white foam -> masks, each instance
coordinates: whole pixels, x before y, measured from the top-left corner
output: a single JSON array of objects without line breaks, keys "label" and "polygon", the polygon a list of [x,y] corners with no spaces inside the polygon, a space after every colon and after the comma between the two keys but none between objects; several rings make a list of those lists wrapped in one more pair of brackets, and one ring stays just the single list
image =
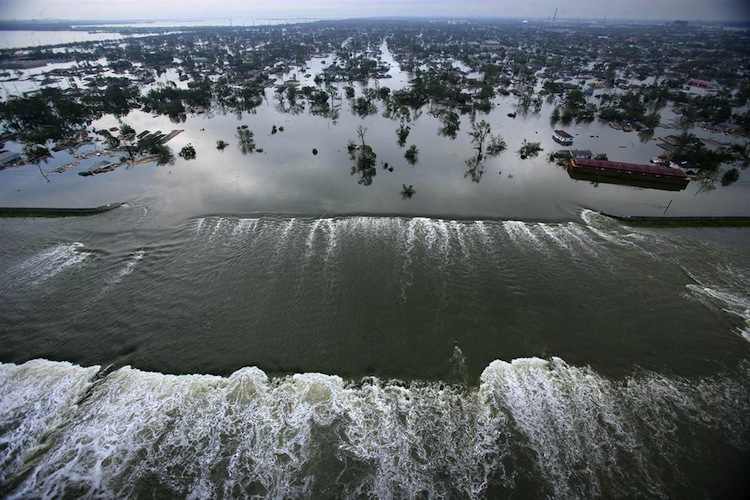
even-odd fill
[{"label": "white foam", "polygon": [[224,225],[225,219],[220,217],[216,221],[214,227],[211,232],[209,236],[209,242],[213,241],[218,234],[219,234],[221,229]]},{"label": "white foam", "polygon": [[284,242],[286,240],[294,227],[296,223],[297,218],[290,218],[284,226],[282,232],[281,238]]},{"label": "white foam", "polygon": [[45,250],[22,262],[10,270],[8,274],[12,280],[23,280],[29,282],[33,285],[37,285],[53,277],[71,267],[77,266],[86,260],[91,255],[87,252],[83,251],[84,245],[78,242],[67,244],[60,244]]},{"label": "white foam", "polygon": [[598,256],[597,244],[579,224],[571,222],[561,227],[562,232],[568,239],[573,241],[586,252],[594,256]]},{"label": "white foam", "polygon": [[436,226],[431,219],[427,218],[414,218],[423,235],[425,245],[428,249],[432,250],[438,238],[438,232]]},{"label": "white foam", "polygon": [[242,218],[237,220],[234,226],[232,233],[234,237],[251,233],[251,232],[255,231],[260,220],[256,218]]},{"label": "white foam", "polygon": [[306,257],[310,257],[312,255],[316,232],[323,220],[321,219],[315,219],[313,223],[311,224],[309,232],[307,236],[305,245],[306,249]]},{"label": "white foam", "polygon": [[417,237],[417,233],[416,229],[419,223],[416,218],[412,218],[407,223],[406,231],[404,232],[399,222],[399,234],[403,234],[404,244],[403,261],[400,275],[401,279],[400,297],[402,302],[406,302],[407,298],[407,290],[412,285],[413,279],[413,270],[411,269],[413,258],[413,253],[415,244]]},{"label": "white foam", "polygon": [[444,262],[449,258],[450,248],[450,244],[451,238],[449,229],[446,221],[441,219],[436,222],[435,225],[437,232],[440,236],[441,244],[441,250],[443,257]]},{"label": "white foam", "polygon": [[118,282],[125,277],[132,273],[137,265],[143,258],[145,256],[145,252],[142,250],[138,250],[140,251],[135,252],[118,273],[116,280]]},{"label": "white foam", "polygon": [[199,234],[201,231],[205,223],[206,218],[202,217],[195,220],[195,226],[194,230],[195,234]]},{"label": "white foam", "polygon": [[545,223],[539,223],[538,226],[546,236],[558,246],[568,251],[571,251],[571,247],[567,241],[565,241],[561,235],[564,233],[564,229],[559,225],[552,226]]},{"label": "white foam", "polygon": [[706,297],[720,305],[724,311],[740,318],[744,321],[744,325],[740,328],[738,333],[746,340],[750,341],[750,298],[725,290],[709,287],[702,284],[697,285],[693,284],[689,284],[685,287],[696,295]]},{"label": "white foam", "polygon": [[330,218],[325,220],[327,231],[327,245],[325,259],[328,263],[330,259],[338,245],[338,221]]},{"label": "white foam", "polygon": [[[707,427],[726,437],[734,446],[747,447],[747,432],[750,428],[741,415],[750,409],[748,388],[745,381],[733,382],[721,377],[696,381],[669,378],[656,374],[648,373],[616,383],[602,377],[589,368],[571,367],[557,357],[549,361],[532,358],[509,362],[495,361],[483,371],[481,391],[486,391],[495,397],[528,439],[528,445],[534,452],[543,475],[552,487],[551,496],[558,498],[611,496],[628,497],[647,490],[647,496],[666,496],[671,484],[660,484],[662,464],[672,463],[676,456],[691,453],[680,440],[677,424]],[[680,470],[671,470],[668,474],[679,475]]]},{"label": "white foam", "polygon": [[482,244],[488,247],[493,243],[486,225],[484,221],[475,221],[473,226],[477,233]]},{"label": "white foam", "polygon": [[77,401],[90,385],[92,378],[100,367],[83,368],[64,362],[53,362],[42,360],[33,360],[20,365],[0,364],[0,485],[4,484],[14,473],[18,472],[29,455],[33,455],[35,446],[39,450],[44,447],[44,436],[65,422]]},{"label": "white foam", "polygon": [[510,238],[514,243],[518,243],[520,241],[524,241],[530,243],[534,248],[539,249],[543,248],[543,243],[531,230],[528,224],[518,221],[503,221],[503,227]]},{"label": "white foam", "polygon": [[[512,490],[515,477],[505,466],[534,478],[538,467],[549,497],[664,496],[670,489],[660,478],[679,477],[679,470],[669,469],[677,454],[689,452],[676,424],[705,430],[741,449],[747,449],[749,398],[746,367],[739,378],[721,377],[698,380],[684,380],[647,373],[619,382],[610,381],[590,369],[570,366],[560,359],[544,360],[532,358],[493,362],[484,370],[478,389],[431,382],[398,383],[368,379],[353,385],[336,376],[308,373],[272,379],[257,368],[244,368],[227,377],[200,375],[173,376],[121,367],[90,388],[92,370],[42,360],[19,366],[0,364],[0,423],[22,421],[21,427],[0,425],[0,454],[1,474],[15,475],[30,449],[51,424],[55,435],[37,455],[26,477],[10,494],[18,498],[45,496],[129,497],[159,492],[166,496],[229,497],[308,497],[320,495],[394,497],[486,497],[489,478]],[[515,462],[517,452],[529,448],[531,461]],[[89,394],[79,407],[70,406],[89,388]]]},{"label": "white foam", "polygon": [[464,224],[458,222],[454,220],[451,220],[449,225],[453,231],[456,236],[458,243],[463,255],[467,260],[470,257],[469,250],[464,237]]},{"label": "white foam", "polygon": [[599,213],[588,210],[583,210],[581,213],[581,217],[589,230],[601,238],[616,245],[622,246],[626,246],[631,243],[624,240],[618,235],[612,234],[599,228],[597,225],[599,219],[603,218]]}]

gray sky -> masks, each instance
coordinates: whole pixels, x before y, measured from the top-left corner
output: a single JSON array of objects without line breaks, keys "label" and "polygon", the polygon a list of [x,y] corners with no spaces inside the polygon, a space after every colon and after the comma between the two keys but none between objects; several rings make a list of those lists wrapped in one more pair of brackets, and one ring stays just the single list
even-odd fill
[{"label": "gray sky", "polygon": [[213,19],[225,17],[350,17],[377,16],[452,16],[549,17],[559,7],[559,17],[575,18],[682,19],[727,20],[741,21],[750,19],[750,0],[499,0],[78,0],[0,0],[0,19],[56,18],[61,19]]}]

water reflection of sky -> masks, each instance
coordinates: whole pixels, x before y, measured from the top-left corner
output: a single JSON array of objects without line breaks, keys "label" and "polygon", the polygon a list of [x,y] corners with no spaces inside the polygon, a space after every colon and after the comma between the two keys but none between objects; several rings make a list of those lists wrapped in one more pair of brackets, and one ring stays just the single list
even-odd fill
[{"label": "water reflection of sky", "polygon": [[[750,210],[746,176],[733,186],[708,191],[694,181],[681,193],[571,180],[563,169],[547,161],[548,153],[561,148],[552,141],[549,116],[554,106],[546,103],[539,114],[511,119],[506,114],[516,109],[514,96],[498,98],[493,113],[482,117],[508,142],[508,151],[486,162],[485,173],[478,183],[465,176],[465,160],[473,154],[467,132],[471,126],[469,115],[461,117],[461,127],[455,140],[439,135],[440,122],[426,105],[413,121],[406,145],[416,144],[419,149],[419,162],[409,166],[395,140],[399,122],[382,117],[382,105],[376,114],[361,118],[352,113],[349,102],[343,98],[337,120],[305,113],[295,114],[281,113],[273,89],[266,90],[266,100],[255,112],[241,115],[220,110],[189,116],[184,123],[173,123],[166,117],[133,111],[124,120],[138,130],[186,130],[169,143],[175,153],[185,144],[192,143],[198,152],[196,161],[177,159],[173,165],[120,168],[114,172],[83,178],[75,173],[89,168],[101,158],[86,161],[71,171],[42,175],[36,167],[13,168],[0,172],[0,203],[7,205],[88,206],[114,201],[143,200],[169,219],[216,213],[297,213],[309,215],[358,213],[430,215],[456,217],[494,217],[524,219],[569,219],[582,206],[616,213],[661,215],[671,200],[670,215],[746,215]],[[661,152],[654,141],[641,142],[637,134],[618,132],[599,122],[571,126],[566,129],[576,136],[575,148],[607,153],[611,160],[645,162]],[[346,149],[347,141],[356,139],[355,130],[360,124],[367,128],[367,141],[377,153],[378,172],[370,186],[359,185]],[[236,126],[247,123],[263,153],[243,155],[237,145]],[[545,151],[536,159],[521,160],[516,153],[524,139],[541,142]],[[391,79],[380,80],[380,85],[396,88],[406,85],[409,79],[392,64]],[[307,70],[295,70],[300,79],[306,73],[315,74],[333,58],[318,57],[311,61]],[[46,172],[71,160],[65,152],[41,167]],[[403,185],[413,185],[417,193],[409,200],[399,196]],[[93,124],[98,128],[119,125],[111,115]],[[219,138],[231,144],[222,152],[215,148]],[[273,124],[285,127],[284,133],[270,134]],[[667,129],[656,129],[656,137],[677,132]],[[395,167],[392,173],[380,168],[381,161]],[[663,111],[663,122],[672,121],[669,111]],[[383,59],[393,62],[386,49]]]},{"label": "water reflection of sky", "polygon": [[146,36],[149,34],[138,34],[125,36],[117,32],[79,31],[52,31],[20,30],[0,30],[0,49],[35,47],[48,45],[52,45],[98,41],[120,40],[129,37],[134,37]]}]

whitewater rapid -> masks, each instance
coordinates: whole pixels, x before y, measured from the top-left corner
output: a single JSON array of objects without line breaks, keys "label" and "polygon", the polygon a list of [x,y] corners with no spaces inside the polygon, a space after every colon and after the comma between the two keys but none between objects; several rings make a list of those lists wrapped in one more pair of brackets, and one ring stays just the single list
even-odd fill
[{"label": "whitewater rapid", "polygon": [[735,450],[749,451],[750,367],[746,362],[735,373],[694,380],[643,372],[621,380],[610,380],[585,367],[572,366],[557,358],[495,361],[485,368],[478,387],[415,381],[409,383],[368,378],[351,382],[336,376],[310,373],[271,378],[258,368],[242,368],[228,377],[205,375],[166,375],[124,367],[111,371],[37,359],[20,365],[0,363],[0,492],[12,498],[80,496],[93,497],[133,497],[148,493],[196,497],[293,497],[332,494],[345,497],[478,497],[522,487],[530,473],[543,479],[537,493],[558,498],[605,496],[670,496],[673,480],[689,481],[680,465],[701,443],[692,441],[705,432]]}]

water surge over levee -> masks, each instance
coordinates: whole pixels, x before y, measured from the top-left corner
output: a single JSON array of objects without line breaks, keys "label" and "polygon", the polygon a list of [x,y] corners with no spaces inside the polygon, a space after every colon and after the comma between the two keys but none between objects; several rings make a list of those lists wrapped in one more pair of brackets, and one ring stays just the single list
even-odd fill
[{"label": "water surge over levee", "polygon": [[58,363],[41,360],[33,360],[22,365],[0,364],[0,484],[7,484],[15,475],[19,473],[35,451],[44,449],[48,434],[63,425],[77,402],[89,387],[100,367],[83,368],[67,363]]},{"label": "water surge over levee", "polygon": [[84,262],[91,254],[85,250],[84,244],[80,242],[62,243],[43,250],[12,267],[7,274],[9,282],[17,284],[22,282],[32,285],[39,285],[68,269],[74,268]]},{"label": "water surge over levee", "polygon": [[78,496],[127,497],[179,496],[224,497],[375,496],[381,498],[422,496],[464,498],[511,495],[519,497],[654,497],[685,496],[709,485],[708,494],[717,494],[697,471],[716,470],[718,460],[747,456],[750,444],[750,366],[743,362],[735,372],[698,379],[683,379],[643,371],[619,380],[605,378],[589,368],[572,366],[557,358],[546,360],[534,358],[493,362],[485,368],[477,387],[430,382],[402,382],[367,378],[351,382],[335,376],[310,373],[271,378],[257,368],[242,368],[228,377],[150,373],[127,367],[105,373],[64,363],[36,360],[20,365],[0,364],[0,493],[13,498]]}]

